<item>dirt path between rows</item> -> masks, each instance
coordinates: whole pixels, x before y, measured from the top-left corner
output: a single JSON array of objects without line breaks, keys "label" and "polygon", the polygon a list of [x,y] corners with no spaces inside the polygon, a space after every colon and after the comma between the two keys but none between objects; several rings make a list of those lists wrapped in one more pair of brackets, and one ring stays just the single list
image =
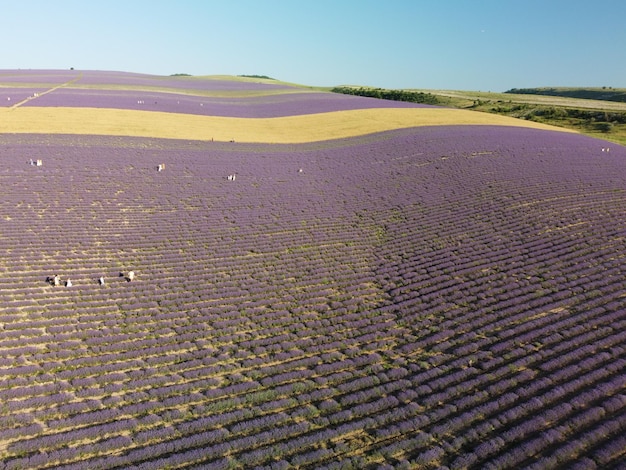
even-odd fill
[{"label": "dirt path between rows", "polygon": [[28,102],[32,100],[40,97],[44,95],[52,92],[56,90],[70,85],[76,82],[82,78],[82,73],[80,73],[79,76],[67,82],[60,84],[49,89],[43,92],[34,94],[33,96],[30,96],[23,100],[13,105],[8,109],[15,109]]}]

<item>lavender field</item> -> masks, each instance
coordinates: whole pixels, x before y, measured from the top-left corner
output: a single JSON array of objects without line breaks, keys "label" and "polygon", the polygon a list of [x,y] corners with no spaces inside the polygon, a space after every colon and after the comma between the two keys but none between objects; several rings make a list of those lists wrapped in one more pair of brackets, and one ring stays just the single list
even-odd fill
[{"label": "lavender field", "polygon": [[[164,77],[117,72],[79,71],[0,71],[0,106],[13,106],[21,102],[20,106],[37,107],[74,107],[126,109],[212,116],[255,118],[266,118],[359,109],[384,108],[427,108],[432,106],[411,103],[312,91],[306,88],[289,85],[220,79],[202,79],[190,77]],[[47,94],[43,84],[47,84],[50,90]]]},{"label": "lavender field", "polygon": [[225,98],[171,93],[144,91],[118,91],[94,89],[77,89],[63,88],[34,100],[29,100],[24,106],[43,107],[78,107],[132,109],[136,110],[169,112],[200,115],[251,118],[268,118],[359,109],[384,108],[425,108],[430,106],[403,102],[391,102],[372,98],[332,94],[325,92],[287,93],[268,96],[241,98]]},{"label": "lavender field", "polygon": [[[626,148],[580,135],[505,126],[434,126],[304,144],[257,144],[107,136],[1,134],[0,144],[0,468],[73,469],[237,468],[624,469],[626,437]],[[63,281],[57,287],[46,280],[57,273]]]},{"label": "lavender field", "polygon": [[292,86],[280,83],[259,83],[259,81],[234,80],[233,78],[165,76],[113,71],[71,70],[0,70],[0,83],[17,85],[42,84],[49,86],[64,86],[68,88],[138,89],[174,89],[191,91],[240,91],[280,89],[285,91],[293,88]]}]

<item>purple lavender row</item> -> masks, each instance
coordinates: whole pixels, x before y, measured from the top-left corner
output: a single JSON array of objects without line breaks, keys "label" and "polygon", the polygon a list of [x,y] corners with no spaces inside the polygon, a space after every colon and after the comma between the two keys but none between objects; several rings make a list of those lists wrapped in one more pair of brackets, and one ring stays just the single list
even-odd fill
[{"label": "purple lavender row", "polygon": [[117,91],[65,88],[61,88],[26,102],[23,106],[42,107],[81,107],[126,109],[212,116],[251,118],[268,118],[359,109],[386,108],[409,108],[428,107],[423,105],[370,98],[326,93],[294,93],[265,97],[228,99],[194,96],[181,94],[135,91]]},{"label": "purple lavender row", "polygon": [[33,438],[29,440],[24,440],[9,446],[11,451],[18,453],[24,453],[31,452],[38,449],[51,449],[61,447],[72,441],[95,440],[100,437],[109,434],[116,434],[134,427],[136,423],[134,419],[120,420],[97,426],[83,428],[68,432],[39,438]]},{"label": "purple lavender row", "polygon": [[8,69],[2,69],[0,72],[0,83],[6,84],[14,83],[18,84],[23,83],[43,83],[53,85],[60,85],[69,81],[77,79],[80,75],[80,72],[69,70],[49,70],[27,69],[18,69],[14,70]]},{"label": "purple lavender row", "polygon": [[11,107],[20,103],[28,99],[34,99],[35,96],[42,93],[47,90],[44,88],[10,88],[0,87],[0,107]]},{"label": "purple lavender row", "polygon": [[293,89],[294,87],[278,83],[258,83],[253,81],[206,78],[202,77],[164,76],[124,72],[104,71],[80,71],[80,78],[77,82],[78,85],[116,85],[142,87],[148,87],[171,88],[185,90],[228,91],[257,90],[270,90]]},{"label": "purple lavender row", "polygon": [[170,88],[184,90],[229,91],[258,90],[270,90],[293,89],[294,87],[277,83],[258,83],[250,81],[206,78],[200,77],[178,77],[143,74],[126,72],[102,71],[53,70],[0,70],[0,83],[44,83],[52,85],[60,85],[71,81],[81,85],[102,87],[111,86],[120,86]]}]

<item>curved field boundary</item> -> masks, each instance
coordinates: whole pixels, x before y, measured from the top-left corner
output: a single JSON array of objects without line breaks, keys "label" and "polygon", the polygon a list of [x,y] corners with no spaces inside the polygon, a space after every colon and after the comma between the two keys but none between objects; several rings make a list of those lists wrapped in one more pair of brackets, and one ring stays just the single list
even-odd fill
[{"label": "curved field boundary", "polygon": [[49,108],[21,107],[16,109],[0,110],[0,133],[28,133],[135,136],[208,141],[212,140],[267,143],[304,143],[359,136],[397,129],[425,126],[458,125],[495,125],[532,128],[565,132],[573,132],[564,129],[524,120],[458,109],[434,108],[399,109],[393,108],[352,110],[275,118],[235,118],[158,112],[89,108]]}]

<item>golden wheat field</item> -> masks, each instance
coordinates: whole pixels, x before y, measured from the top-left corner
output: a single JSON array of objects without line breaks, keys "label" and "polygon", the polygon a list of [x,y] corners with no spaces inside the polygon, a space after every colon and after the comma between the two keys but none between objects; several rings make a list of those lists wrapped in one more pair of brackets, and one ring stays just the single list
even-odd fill
[{"label": "golden wheat field", "polygon": [[534,122],[466,110],[439,108],[413,108],[405,109],[391,108],[350,110],[272,118],[243,118],[195,115],[174,113],[118,109],[59,107],[21,107],[17,108],[0,109],[0,133],[75,134],[82,135],[122,135],[138,137],[153,137],[207,141],[211,140],[268,143],[303,143],[352,137],[391,130],[422,126],[455,125],[500,125],[566,131],[561,129]]}]

